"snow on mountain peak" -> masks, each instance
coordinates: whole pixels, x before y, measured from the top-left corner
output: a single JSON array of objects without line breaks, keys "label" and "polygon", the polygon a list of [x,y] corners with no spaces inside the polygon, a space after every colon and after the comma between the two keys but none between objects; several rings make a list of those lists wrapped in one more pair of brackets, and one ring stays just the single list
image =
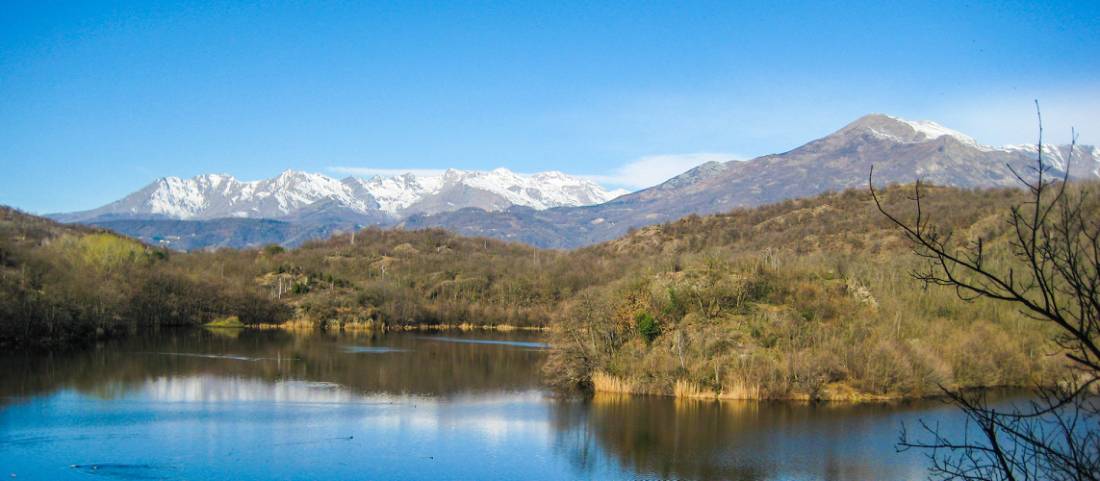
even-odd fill
[{"label": "snow on mountain peak", "polygon": [[[1060,172],[1070,168],[1072,175],[1089,174],[1095,177],[1100,177],[1100,151],[1093,146],[1079,145],[1071,146],[1046,143],[1042,146],[1043,160]],[[997,146],[981,144],[969,136],[931,121],[912,121],[885,115],[883,117],[907,126],[914,131],[918,138],[909,141],[925,141],[937,139],[943,137],[951,137],[966,145],[985,152],[1028,152],[1038,154],[1039,148],[1036,144],[1024,144]]]},{"label": "snow on mountain peak", "polygon": [[841,133],[850,132],[867,132],[878,137],[901,143],[920,143],[945,137],[949,137],[967,145],[985,150],[987,147],[980,144],[972,138],[962,133],[943,126],[935,122],[923,120],[913,121],[883,114],[871,114],[862,117],[840,131]]},{"label": "snow on mountain peak", "polygon": [[503,167],[487,171],[468,171],[449,169],[440,175],[418,176],[409,173],[389,178],[376,177],[368,181],[368,190],[379,203],[381,210],[396,214],[411,208],[415,208],[415,204],[430,196],[446,196],[449,189],[468,187],[501,197],[509,204],[541,209],[563,206],[574,206],[601,203],[617,196],[593,182],[557,172],[545,172],[533,174],[520,174]]},{"label": "snow on mountain peak", "polygon": [[947,128],[935,122],[926,120],[914,121],[907,120],[895,117],[889,117],[895,120],[906,124],[919,134],[923,135],[925,139],[931,140],[945,136],[954,138],[964,143],[972,145],[979,145],[973,138],[955,130]]},{"label": "snow on mountain peak", "polygon": [[419,176],[409,173],[388,177],[375,176],[370,178],[349,177],[339,180],[320,174],[287,169],[273,178],[243,182],[227,174],[203,174],[187,179],[176,177],[160,178],[142,190],[96,211],[106,214],[157,215],[181,219],[205,219],[223,217],[277,218],[292,215],[298,210],[322,200],[330,200],[360,213],[381,212],[393,218],[439,208],[430,206],[479,207],[491,210],[517,205],[540,209],[601,203],[618,196],[619,192],[609,192],[593,182],[558,172],[519,174],[505,168],[498,168],[491,171],[468,171],[449,169],[438,175]]},{"label": "snow on mountain peak", "polygon": [[142,205],[134,205],[129,208],[130,213],[150,213],[185,219],[194,217],[205,205],[205,199],[201,192],[200,185],[209,185],[208,179],[202,176],[197,176],[194,178],[185,180],[178,177],[163,177],[154,182],[147,190],[152,189]]},{"label": "snow on mountain peak", "polygon": [[[911,144],[922,143],[944,138],[951,138],[966,146],[985,153],[1017,155],[1023,151],[1033,156],[1038,154],[1039,148],[1034,144],[1007,145],[999,147],[981,144],[969,136],[931,121],[913,121],[882,114],[869,114],[857,120],[829,137],[846,139],[855,136],[870,134],[874,137],[902,144]],[[1047,143],[1042,146],[1043,159],[1054,169],[1064,172],[1069,168],[1071,175],[1100,177],[1100,151],[1092,146],[1076,145],[1071,151],[1070,146]]]},{"label": "snow on mountain peak", "polygon": [[[1044,143],[1042,147],[1043,160],[1056,170],[1064,172],[1068,168],[1072,174],[1082,175],[1082,170],[1094,177],[1100,177],[1100,149],[1095,146],[1077,144],[1072,146],[1064,145],[1059,145]],[[1003,146],[999,150],[1010,152],[1024,152],[1032,154],[1039,154],[1039,147],[1035,144],[1016,144]]]}]

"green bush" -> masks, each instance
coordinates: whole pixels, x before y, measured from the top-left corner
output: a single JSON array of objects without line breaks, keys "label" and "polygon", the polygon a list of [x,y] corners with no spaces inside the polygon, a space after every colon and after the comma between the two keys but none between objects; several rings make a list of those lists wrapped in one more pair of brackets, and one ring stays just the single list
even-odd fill
[{"label": "green bush", "polygon": [[656,319],[647,312],[643,312],[636,315],[635,320],[635,326],[638,332],[648,343],[653,341],[660,333],[660,328]]}]

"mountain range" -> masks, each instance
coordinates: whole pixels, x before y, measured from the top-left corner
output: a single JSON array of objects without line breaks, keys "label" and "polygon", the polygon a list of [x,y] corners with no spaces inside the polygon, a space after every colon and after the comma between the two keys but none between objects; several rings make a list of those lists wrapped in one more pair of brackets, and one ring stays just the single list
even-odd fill
[{"label": "mountain range", "polygon": [[602,203],[626,192],[610,191],[591,181],[554,171],[525,175],[501,168],[487,172],[448,170],[439,175],[417,176],[410,173],[391,177],[376,176],[368,179],[348,176],[340,181],[321,174],[288,170],[273,178],[254,181],[240,181],[227,174],[206,174],[187,179],[164,177],[119,200],[93,210],[53,215],[55,219],[68,222],[90,222],[125,219],[156,219],[205,220],[226,218],[277,219],[305,217],[322,206],[336,206],[358,215],[367,223],[387,223],[415,214],[431,214],[469,207],[492,211],[518,206],[541,209]]},{"label": "mountain range", "polygon": [[[413,216],[400,225],[406,228],[442,227],[464,235],[493,237],[530,243],[541,247],[574,248],[620,237],[632,228],[671,221],[692,214],[709,214],[815,195],[823,192],[865,187],[873,164],[876,184],[907,183],[919,179],[934,184],[969,188],[1018,186],[1010,167],[1024,174],[1034,166],[1038,147],[1026,144],[994,147],[977,143],[973,138],[930,121],[910,121],[882,114],[872,114],[860,118],[828,136],[810,142],[788,152],[763,156],[745,161],[709,162],[654,187],[628,194],[599,205],[538,211],[516,207],[493,213],[480,213],[465,209],[428,216]],[[1068,166],[1072,178],[1100,178],[1100,151],[1093,146],[1076,145],[1071,153],[1069,146],[1042,145],[1043,155],[1055,175],[1061,175]]]},{"label": "mountain range", "polygon": [[[412,229],[440,227],[465,235],[491,237],[554,248],[574,248],[619,237],[632,228],[674,220],[690,214],[707,214],[865,186],[873,164],[876,183],[904,183],[919,179],[935,184],[970,188],[1018,185],[1011,168],[1021,173],[1034,166],[1039,146],[1027,144],[996,147],[980,144],[971,137],[929,121],[910,121],[878,113],[862,117],[835,132],[790,151],[742,161],[708,162],[658,185],[632,193],[611,192],[590,181],[556,172],[522,175],[501,168],[490,172],[447,171],[443,175],[332,179],[322,175],[288,171],[273,179],[243,183],[227,175],[205,175],[190,179],[164,178],[127,197],[95,210],[51,216],[57,220],[94,224],[177,249],[248,246],[270,243],[293,245],[337,231],[372,225]],[[1092,146],[1042,145],[1042,154],[1056,176],[1068,172],[1073,179],[1100,178],[1100,151]]]}]

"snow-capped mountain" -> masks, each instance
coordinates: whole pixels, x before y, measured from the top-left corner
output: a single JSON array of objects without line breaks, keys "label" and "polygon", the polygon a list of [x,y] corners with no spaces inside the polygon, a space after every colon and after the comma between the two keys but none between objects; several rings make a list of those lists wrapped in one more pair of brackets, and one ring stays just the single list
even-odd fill
[{"label": "snow-capped mountain", "polygon": [[[1039,147],[1035,144],[1021,144],[998,146],[981,144],[971,137],[931,121],[913,121],[882,114],[871,114],[852,123],[834,135],[846,135],[866,133],[901,144],[917,144],[947,137],[979,152],[998,154],[1002,156],[1015,157],[1021,154],[1033,159]],[[1046,143],[1042,147],[1044,161],[1057,171],[1064,172],[1069,164],[1071,176],[1079,177],[1088,175],[1100,177],[1100,149],[1089,145],[1079,145],[1071,146]]]},{"label": "snow-capped mountain", "polygon": [[288,170],[273,178],[254,181],[241,181],[226,174],[205,174],[188,179],[165,177],[120,200],[93,210],[53,216],[66,221],[81,221],[115,218],[162,218],[196,220],[223,218],[256,218],[279,219],[294,216],[321,202],[368,218],[369,223],[382,223],[421,213],[439,213],[473,206],[489,211],[505,209],[514,205],[543,209],[554,207],[590,205],[605,202],[624,192],[609,191],[591,181],[557,172],[520,174],[501,168],[489,172],[450,170],[435,176],[417,176],[408,174],[392,177],[373,177],[368,179],[349,177],[339,180],[320,174]]},{"label": "snow-capped mountain", "polygon": [[543,172],[529,175],[518,174],[502,167],[489,172],[449,170],[438,176],[418,176],[407,174],[391,177],[374,177],[367,179],[349,177],[343,181],[357,192],[362,192],[379,204],[377,208],[396,217],[403,217],[411,214],[444,212],[465,207],[478,207],[488,211],[502,210],[514,205],[529,207],[539,210],[555,207],[591,205],[605,202],[625,193],[625,191],[608,191],[594,182],[555,171]]},{"label": "snow-capped mountain", "polygon": [[[489,172],[448,171],[440,175],[333,179],[320,175],[288,171],[273,179],[244,183],[225,175],[209,175],[188,179],[161,179],[131,196],[93,211],[57,216],[61,220],[92,223],[152,242],[187,250],[216,246],[241,247],[275,242],[289,246],[367,224],[395,225],[407,228],[441,227],[466,235],[493,237],[546,247],[571,248],[613,239],[636,227],[675,220],[689,214],[709,214],[846,189],[866,189],[872,165],[875,183],[926,181],[933,184],[971,188],[1020,186],[1008,166],[1027,176],[1039,150],[1035,145],[990,146],[934,122],[909,120],[873,113],[860,118],[833,133],[788,151],[744,161],[712,162],[698,166],[659,185],[624,195],[604,190],[592,182],[555,172],[525,175],[500,169]],[[1070,146],[1044,143],[1041,154],[1057,175],[1067,171],[1072,179],[1100,179],[1100,149],[1086,145]],[[218,219],[180,223],[180,219]]]},{"label": "snow-capped mountain", "polygon": [[[656,186],[619,197],[611,202],[583,209],[565,208],[533,212],[515,208],[474,217],[462,211],[415,217],[402,221],[405,228],[443,227],[465,235],[494,237],[525,242],[544,247],[571,248],[613,239],[636,227],[676,220],[686,215],[715,213],[847,189],[866,189],[872,165],[875,183],[909,183],[919,179],[933,184],[968,188],[1020,186],[1009,166],[1024,175],[1032,171],[1038,151],[1037,145],[1012,145],[1000,147],[985,145],[964,134],[929,121],[911,121],[877,113],[861,117],[833,133],[788,151],[744,161],[712,162],[697,167]],[[1069,171],[1071,179],[1100,179],[1100,149],[1086,145],[1069,146],[1043,143],[1043,158],[1057,176]]]}]

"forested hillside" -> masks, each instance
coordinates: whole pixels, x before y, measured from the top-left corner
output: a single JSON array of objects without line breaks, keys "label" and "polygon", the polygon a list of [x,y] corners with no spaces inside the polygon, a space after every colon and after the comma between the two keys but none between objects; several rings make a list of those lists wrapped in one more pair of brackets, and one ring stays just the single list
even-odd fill
[{"label": "forested hillside", "polygon": [[59,224],[43,218],[28,215],[0,206],[0,345],[60,345],[86,342],[98,337],[121,334],[128,330],[162,326],[206,323],[217,317],[232,314],[246,322],[281,321],[289,317],[288,309],[240,278],[224,275],[207,265],[191,264],[188,259],[173,259],[173,254],[106,231]]},{"label": "forested hillside", "polygon": [[233,316],[245,324],[277,324],[288,320],[315,327],[362,328],[416,324],[464,323],[524,326],[548,326],[552,306],[590,282],[579,273],[566,271],[565,254],[491,240],[462,238],[440,230],[410,231],[366,230],[289,250],[274,245],[259,249],[180,253],[152,247],[105,230],[66,225],[3,207],[0,216],[0,343],[29,345],[77,343],[138,328],[174,325],[197,325]]},{"label": "forested hillside", "polygon": [[[690,217],[674,223],[642,229],[623,238],[580,251],[578,255],[617,260],[630,265],[620,277],[582,292],[564,304],[558,317],[557,346],[547,370],[551,377],[567,383],[591,384],[600,390],[676,394],[688,396],[768,398],[859,398],[915,396],[937,393],[939,384],[953,387],[1023,385],[1040,381],[1062,361],[1039,326],[1014,311],[990,302],[962,302],[953,291],[922,285],[908,275],[920,262],[896,228],[876,210],[868,191],[854,190],[706,217]],[[1003,240],[1009,206],[1023,201],[1022,192],[1014,189],[977,190],[926,187],[923,215],[964,243],[979,237]],[[886,208],[895,212],[912,212],[912,187],[893,186],[882,193]],[[994,263],[1003,260],[1004,242],[992,242],[986,250]],[[1096,184],[1082,186],[1095,199]]]},{"label": "forested hillside", "polygon": [[[987,302],[962,302],[951,291],[923,287],[907,274],[919,262],[894,226],[875,209],[867,190],[852,190],[639,229],[620,239],[574,251],[543,250],[494,240],[462,237],[440,230],[413,231],[368,229],[285,251],[282,247],[172,254],[102,231],[72,228],[5,209],[0,219],[1,317],[5,342],[76,338],[146,326],[201,323],[235,314],[244,324],[295,321],[296,325],[331,329],[386,328],[417,324],[540,326],[552,328],[554,348],[547,367],[548,378],[559,384],[608,390],[722,397],[779,398],[860,398],[914,396],[935,393],[937,385],[968,386],[1024,385],[1041,380],[1061,362],[1039,326],[1007,308]],[[923,214],[964,242],[980,236],[991,240],[988,255],[997,260],[1009,205],[1022,201],[1021,190],[973,190],[927,187]],[[911,187],[893,186],[881,193],[887,209],[902,213],[911,208]],[[1077,188],[1095,199],[1098,185],[1088,182]]]}]

